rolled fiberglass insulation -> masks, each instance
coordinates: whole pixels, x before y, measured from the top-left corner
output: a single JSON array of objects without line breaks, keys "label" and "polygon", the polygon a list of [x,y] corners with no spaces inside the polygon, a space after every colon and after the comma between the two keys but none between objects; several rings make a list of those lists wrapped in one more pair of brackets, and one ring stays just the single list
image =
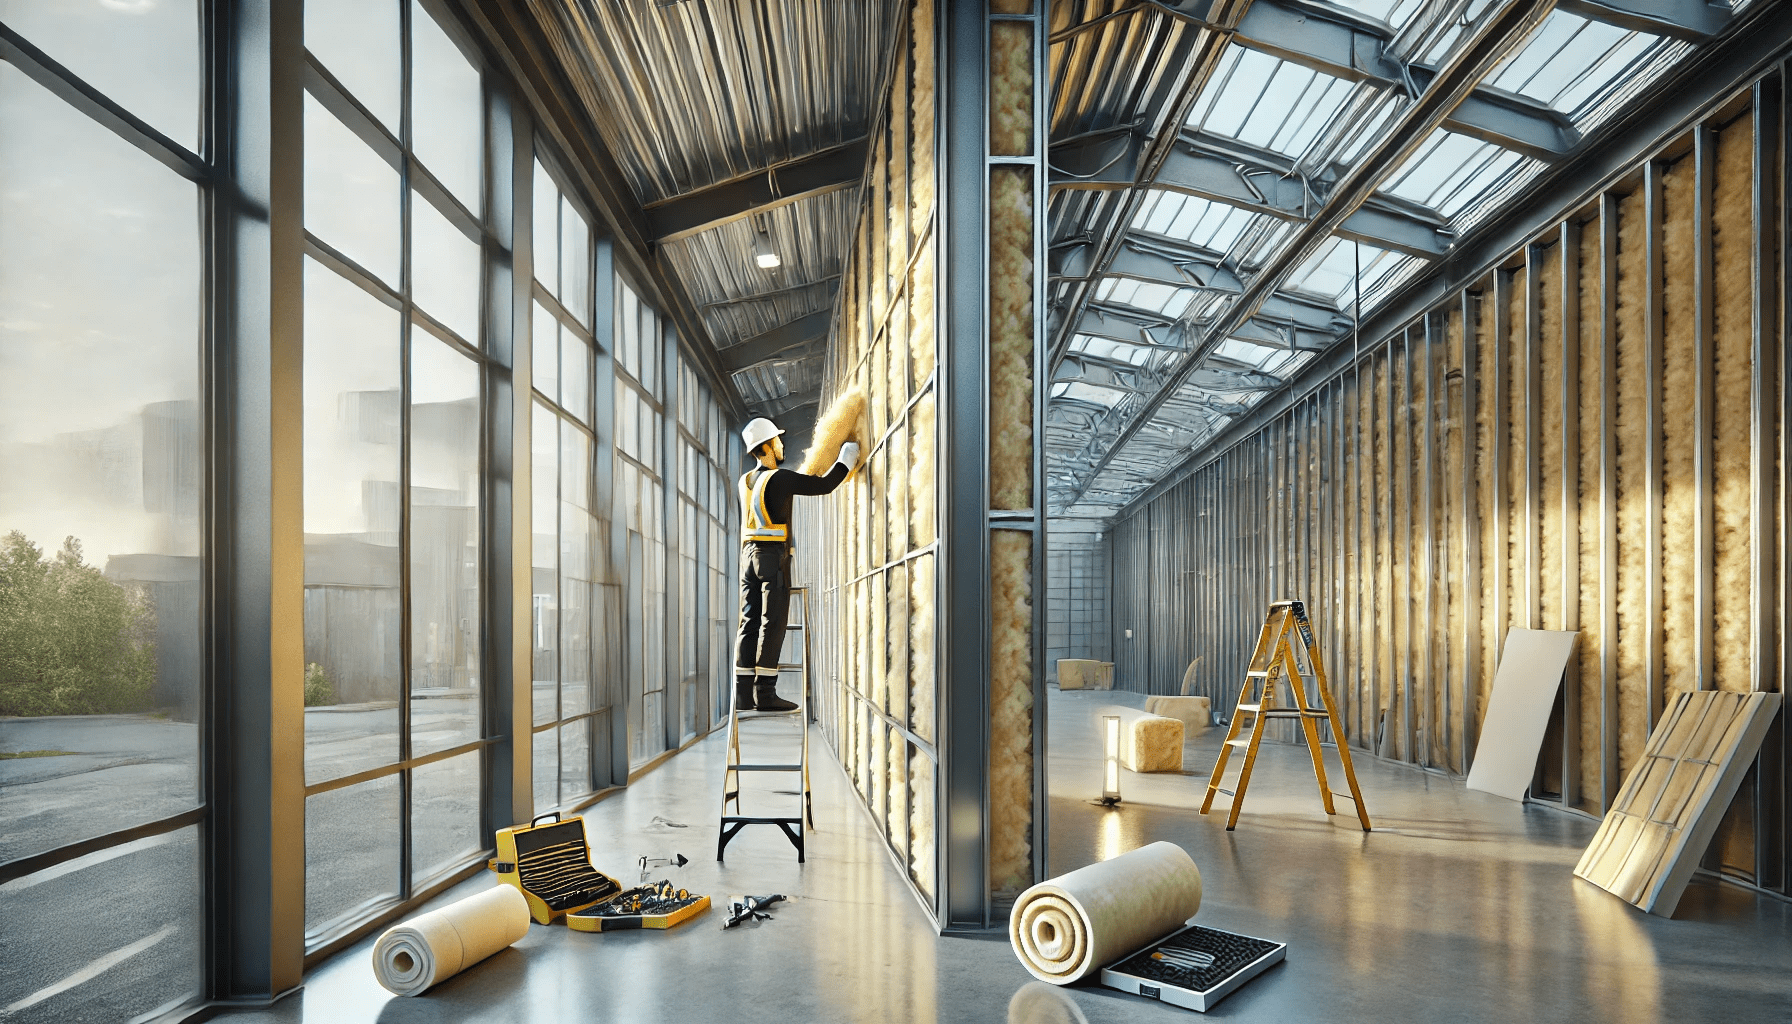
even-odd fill
[{"label": "rolled fiberglass insulation", "polygon": [[1642,756],[1648,732],[1646,657],[1651,629],[1646,613],[1646,515],[1651,496],[1646,454],[1648,340],[1646,331],[1647,287],[1646,239],[1648,231],[1644,197],[1640,192],[1619,201],[1616,315],[1617,402],[1614,433],[1617,452],[1618,597],[1616,638],[1620,773],[1627,772]]},{"label": "rolled fiberglass insulation", "polygon": [[1016,510],[1032,507],[1033,473],[1033,356],[1034,352],[1033,283],[1033,223],[1031,170],[1023,167],[991,168],[990,306],[989,351],[990,506],[995,509]]},{"label": "rolled fiberglass insulation", "polygon": [[889,615],[887,635],[888,655],[887,685],[890,713],[906,725],[909,712],[909,693],[910,595],[908,569],[906,564],[898,564],[888,573],[887,596]]},{"label": "rolled fiberglass insulation", "polygon": [[935,600],[934,557],[930,554],[917,557],[911,564],[910,637],[910,726],[917,736],[929,742],[934,740],[935,690]]},{"label": "rolled fiberglass insulation", "polygon": [[1717,136],[1713,206],[1713,345],[1715,358],[1712,504],[1715,536],[1713,600],[1715,617],[1714,676],[1716,689],[1747,693],[1751,688],[1750,619],[1753,585],[1750,564],[1750,539],[1752,516],[1751,444],[1752,302],[1752,216],[1753,148],[1752,119],[1740,118]]},{"label": "rolled fiberglass insulation", "polygon": [[1033,766],[1032,607],[1032,533],[995,529],[991,533],[991,589],[989,766],[991,847],[990,854],[991,890],[1000,895],[1016,893],[1032,882],[1031,858]]},{"label": "rolled fiberglass insulation", "polygon": [[513,886],[501,884],[388,929],[376,943],[372,953],[374,976],[385,989],[399,996],[415,996],[517,942],[527,934],[531,917],[524,894]]},{"label": "rolled fiberglass insulation", "polygon": [[936,832],[934,762],[923,750],[910,746],[909,752],[910,834],[910,876],[924,895],[932,900],[935,890],[935,838]]},{"label": "rolled fiberglass insulation", "polygon": [[1010,911],[1009,940],[1023,966],[1040,981],[1068,985],[1182,928],[1199,911],[1202,895],[1201,873],[1186,851],[1171,842],[1157,842],[1034,885],[1021,894]]},{"label": "rolled fiberglass insulation", "polygon": [[1524,582],[1528,569],[1525,545],[1524,497],[1526,490],[1527,431],[1526,384],[1529,369],[1525,341],[1528,271],[1521,269],[1512,274],[1507,306],[1507,336],[1501,340],[1506,361],[1507,403],[1507,461],[1500,471],[1506,474],[1506,535],[1501,539],[1506,545],[1506,579],[1499,582],[1506,588],[1507,621],[1500,623],[1496,641],[1501,647],[1509,627],[1531,627],[1525,608],[1526,592]]},{"label": "rolled fiberglass insulation", "polygon": [[991,155],[1024,156],[1031,152],[1033,117],[1032,24],[1023,22],[993,22],[990,27],[990,109],[989,113],[990,151]]},{"label": "rolled fiberglass insulation", "polygon": [[1600,582],[1603,539],[1601,525],[1601,480],[1602,394],[1605,382],[1601,346],[1603,303],[1599,221],[1587,223],[1581,234],[1578,273],[1580,361],[1578,385],[1579,445],[1579,567],[1579,637],[1576,649],[1580,667],[1580,791],[1584,806],[1596,809],[1602,801],[1601,770],[1603,763],[1603,703],[1602,654],[1606,642]]},{"label": "rolled fiberglass insulation", "polygon": [[934,263],[936,248],[930,239],[924,246],[913,269],[909,291],[911,307],[910,358],[913,388],[918,392],[935,367],[935,294],[936,268]]},{"label": "rolled fiberglass insulation", "polygon": [[935,537],[936,491],[936,460],[937,428],[935,408],[935,393],[930,392],[917,401],[910,414],[910,456],[909,469],[910,543],[913,548],[920,548],[932,543]]},{"label": "rolled fiberglass insulation", "polygon": [[1541,435],[1539,439],[1541,544],[1539,564],[1541,628],[1559,630],[1563,621],[1563,529],[1561,500],[1564,465],[1562,438],[1564,410],[1561,390],[1563,378],[1560,243],[1544,252],[1539,266],[1540,338],[1539,367],[1542,386],[1540,417]]},{"label": "rolled fiberglass insulation", "polygon": [[911,235],[918,238],[932,212],[934,201],[934,135],[936,80],[934,6],[937,0],[916,0],[912,8],[911,33],[911,52],[913,72],[913,96],[910,112],[912,157],[911,164]]},{"label": "rolled fiberglass insulation", "polygon": [[1686,157],[1667,169],[1663,177],[1663,357],[1661,407],[1663,463],[1662,482],[1662,628],[1665,689],[1669,695],[1698,688],[1693,600],[1695,565],[1695,508],[1698,483],[1694,470],[1698,368],[1694,350],[1694,253],[1695,160]]}]

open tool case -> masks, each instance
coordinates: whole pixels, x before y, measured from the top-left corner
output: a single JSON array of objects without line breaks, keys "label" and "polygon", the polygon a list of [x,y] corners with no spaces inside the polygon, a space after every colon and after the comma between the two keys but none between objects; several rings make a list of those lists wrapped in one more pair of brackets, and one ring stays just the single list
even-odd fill
[{"label": "open tool case", "polygon": [[497,830],[495,841],[497,856],[487,865],[504,881],[518,888],[527,900],[533,920],[546,925],[564,914],[571,929],[591,932],[646,928],[668,928],[709,908],[710,898],[673,889],[667,881],[624,890],[617,880],[592,867],[582,816],[563,818],[555,811],[534,818],[529,825]]},{"label": "open tool case", "polygon": [[1100,982],[1105,986],[1203,1012],[1262,971],[1285,958],[1287,944],[1191,925],[1100,971]]}]

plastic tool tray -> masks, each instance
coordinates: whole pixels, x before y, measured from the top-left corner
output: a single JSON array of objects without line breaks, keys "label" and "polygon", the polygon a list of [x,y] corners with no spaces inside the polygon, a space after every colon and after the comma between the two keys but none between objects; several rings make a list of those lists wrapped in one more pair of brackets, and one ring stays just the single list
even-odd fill
[{"label": "plastic tool tray", "polygon": [[[556,917],[604,902],[622,892],[619,882],[592,867],[582,818],[575,816],[561,821],[557,812],[537,818],[528,825],[498,830],[496,837],[497,856],[489,866],[505,881],[521,889],[527,900],[534,921],[547,925]],[[549,816],[556,820],[546,824],[537,824]]]},{"label": "plastic tool tray", "polygon": [[673,887],[669,881],[662,880],[627,890],[603,902],[567,915],[567,925],[574,931],[599,932],[638,929],[666,929],[706,911],[710,905],[710,898]]},{"label": "plastic tool tray", "polygon": [[1100,981],[1105,986],[1203,1012],[1262,971],[1285,958],[1287,944],[1192,925],[1100,971]]}]

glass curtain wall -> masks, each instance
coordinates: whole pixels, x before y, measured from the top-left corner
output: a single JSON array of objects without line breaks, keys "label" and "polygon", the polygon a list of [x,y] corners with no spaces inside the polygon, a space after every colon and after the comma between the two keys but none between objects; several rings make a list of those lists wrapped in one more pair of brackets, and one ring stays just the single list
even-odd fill
[{"label": "glass curtain wall", "polygon": [[482,243],[491,247],[485,161],[489,143],[482,71],[471,53],[419,0],[306,0],[304,363],[306,945],[312,949],[466,866],[484,846],[481,819],[482,684],[482,380],[487,368],[482,327]]},{"label": "glass curtain wall", "polygon": [[532,415],[533,783],[535,813],[572,805],[610,781],[609,715],[616,662],[620,596],[610,560],[608,511],[597,492],[593,470],[603,398],[594,393],[594,369],[599,346],[593,334],[593,235],[589,220],[539,158],[534,162],[533,409]]},{"label": "glass curtain wall", "polygon": [[679,360],[678,364],[679,606],[678,622],[681,626],[679,739],[681,743],[708,729],[718,706],[716,695],[729,685],[732,653],[730,555],[724,541],[732,492],[725,467],[729,447],[721,409],[695,371]]},{"label": "glass curtain wall", "polygon": [[[200,586],[204,568],[200,524],[207,480],[202,450],[203,214],[219,174],[203,132],[202,22],[196,0],[146,5],[69,4],[0,0],[9,56],[0,59],[0,629],[0,964],[0,1016],[9,1021],[124,1020],[193,1001],[202,992],[201,791],[198,758],[202,700]],[[156,898],[119,900],[118,877]]]},{"label": "glass curtain wall", "polygon": [[633,597],[626,605],[624,632],[627,653],[624,677],[629,683],[630,765],[636,767],[666,750],[667,608],[666,528],[668,518],[663,479],[658,469],[663,463],[665,405],[662,398],[663,325],[661,317],[620,274],[615,278],[615,345],[614,424],[616,448],[614,479],[616,513],[622,516],[626,534],[626,588]]}]

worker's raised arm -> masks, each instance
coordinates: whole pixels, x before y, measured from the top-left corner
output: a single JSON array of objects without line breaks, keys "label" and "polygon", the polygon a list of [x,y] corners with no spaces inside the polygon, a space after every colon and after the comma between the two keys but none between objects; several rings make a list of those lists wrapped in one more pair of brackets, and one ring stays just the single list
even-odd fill
[{"label": "worker's raised arm", "polygon": [[839,487],[858,460],[859,446],[850,441],[843,444],[837,461],[826,474],[815,476],[792,470],[781,470],[780,474],[788,484],[790,493],[794,495],[827,495]]}]

